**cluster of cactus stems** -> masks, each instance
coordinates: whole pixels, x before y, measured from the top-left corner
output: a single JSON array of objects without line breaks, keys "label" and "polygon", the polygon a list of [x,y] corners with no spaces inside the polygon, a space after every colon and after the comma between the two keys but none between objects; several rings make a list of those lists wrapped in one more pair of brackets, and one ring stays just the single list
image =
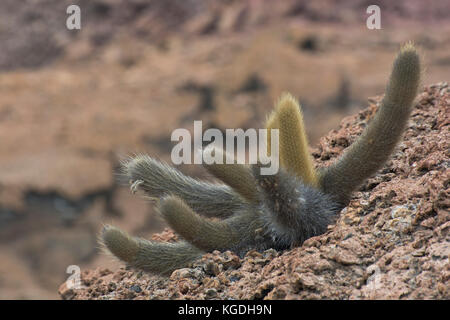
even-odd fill
[{"label": "cluster of cactus stems", "polygon": [[100,235],[100,241],[105,250],[134,268],[157,274],[167,275],[176,269],[185,267],[206,252],[230,250],[242,256],[250,249],[262,250],[273,248],[281,250],[301,245],[304,240],[326,232],[328,226],[335,221],[339,213],[349,202],[352,192],[384,165],[401,137],[409,117],[420,82],[421,69],[419,56],[413,45],[409,43],[403,46],[395,59],[385,95],[374,117],[361,135],[334,163],[324,168],[315,169],[309,150],[301,109],[296,99],[291,94],[283,94],[265,123],[270,141],[270,129],[279,129],[279,172],[273,175],[260,175],[260,164],[249,165],[241,164],[204,164],[205,168],[215,177],[221,180],[222,184],[200,181],[185,175],[173,167],[145,155],[136,156],[123,164],[124,172],[132,184],[132,188],[141,190],[156,201],[158,212],[182,240],[175,243],[164,243],[133,237],[113,226],[105,225]]}]

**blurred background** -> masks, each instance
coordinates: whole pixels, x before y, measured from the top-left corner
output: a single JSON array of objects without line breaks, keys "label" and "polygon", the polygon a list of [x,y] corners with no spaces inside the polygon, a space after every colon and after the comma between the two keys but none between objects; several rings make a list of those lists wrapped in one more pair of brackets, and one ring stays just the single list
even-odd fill
[{"label": "blurred background", "polygon": [[[0,299],[58,299],[57,288],[68,276],[66,267],[77,264],[82,269],[105,267],[115,270],[121,266],[99,253],[96,237],[102,223],[113,223],[135,235],[148,237],[166,227],[153,213],[152,206],[139,196],[132,195],[118,177],[118,161],[131,153],[144,152],[170,162],[171,147],[170,134],[176,128],[193,129],[193,120],[203,120],[203,128],[259,128],[279,95],[286,90],[299,98],[303,108],[310,142],[314,146],[320,137],[338,126],[342,118],[367,106],[367,98],[382,94],[393,58],[401,43],[411,40],[418,44],[425,57],[426,67],[424,85],[447,80],[450,72],[450,0],[373,1],[229,0],[83,0],[1,0],[0,8]],[[370,30],[366,27],[367,7],[376,3],[381,9],[381,30]],[[81,30],[68,30],[66,9],[71,3],[81,7]],[[181,167],[184,172],[200,178],[206,176],[200,166]]]}]

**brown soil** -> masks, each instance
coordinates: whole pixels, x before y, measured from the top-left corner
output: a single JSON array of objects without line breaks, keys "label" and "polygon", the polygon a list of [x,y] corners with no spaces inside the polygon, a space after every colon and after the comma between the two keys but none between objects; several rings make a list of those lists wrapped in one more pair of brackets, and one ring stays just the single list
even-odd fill
[{"label": "brown soil", "polygon": [[[301,247],[282,252],[271,249],[262,253],[251,251],[242,259],[230,252],[215,252],[206,254],[190,267],[174,271],[169,279],[124,269],[115,272],[102,268],[82,272],[83,289],[69,290],[64,283],[59,292],[63,299],[324,299],[450,299],[450,234],[450,89],[446,82],[426,87],[419,97],[404,137],[392,158],[377,175],[366,182],[343,211],[335,225],[329,227],[329,231],[323,235],[308,239]],[[319,147],[312,151],[318,165],[326,165],[335,159],[361,132],[376,110],[377,106],[373,104],[357,115],[345,118],[342,122],[339,130],[332,132],[320,140]],[[173,240],[173,234],[168,231],[158,237],[162,240]]]}]

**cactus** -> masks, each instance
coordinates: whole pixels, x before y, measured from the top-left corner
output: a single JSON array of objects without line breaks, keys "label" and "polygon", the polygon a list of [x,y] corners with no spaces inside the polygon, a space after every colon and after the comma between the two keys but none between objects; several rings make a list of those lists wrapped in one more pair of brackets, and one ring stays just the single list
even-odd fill
[{"label": "cactus", "polygon": [[184,175],[173,167],[147,156],[137,156],[124,164],[125,173],[131,181],[133,190],[140,189],[152,198],[158,199],[158,209],[162,216],[184,240],[177,243],[160,243],[132,237],[114,227],[105,226],[100,236],[101,242],[106,250],[131,266],[148,272],[166,275],[178,268],[186,266],[205,252],[215,250],[232,250],[241,255],[251,249],[264,250],[269,248],[284,249],[299,245],[310,237],[322,234],[337,217],[341,209],[346,206],[353,191],[366,179],[372,175],[386,162],[400,138],[406,125],[420,81],[421,68],[419,55],[412,44],[406,44],[400,51],[394,63],[385,96],[375,116],[362,134],[344,153],[337,161],[328,167],[315,171],[308,149],[301,110],[296,100],[290,94],[284,94],[266,123],[270,138],[270,129],[280,129],[280,170],[274,175],[260,175],[260,164],[255,164],[250,167],[240,164],[205,164],[208,171],[225,183],[219,184],[199,181]]}]

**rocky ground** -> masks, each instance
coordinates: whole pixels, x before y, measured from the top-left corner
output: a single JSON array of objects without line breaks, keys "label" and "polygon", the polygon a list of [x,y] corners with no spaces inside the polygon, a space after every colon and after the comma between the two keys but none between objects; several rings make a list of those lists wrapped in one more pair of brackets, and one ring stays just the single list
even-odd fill
[{"label": "rocky ground", "polygon": [[[189,0],[53,0],[29,1],[1,0],[0,5],[0,188],[0,299],[40,299],[59,298],[58,287],[68,277],[67,266],[75,265],[86,271],[101,267],[117,271],[120,265],[99,253],[96,238],[102,223],[113,223],[134,235],[149,238],[166,227],[157,219],[152,206],[130,192],[119,176],[119,160],[128,155],[141,151],[168,161],[173,144],[169,136],[175,128],[192,129],[194,120],[203,120],[203,128],[259,128],[282,91],[288,91],[299,98],[303,108],[310,142],[314,146],[326,146],[318,139],[337,126],[344,116],[355,114],[367,105],[367,98],[383,93],[393,58],[401,43],[412,40],[419,46],[424,58],[424,85],[446,81],[450,72],[450,24],[448,18],[450,0],[377,1],[381,8],[382,30],[367,30],[366,25],[367,0],[351,0],[343,2],[332,0],[308,1],[237,0],[217,1]],[[74,3],[81,7],[82,29],[69,31],[65,27],[67,6]],[[340,139],[327,151],[321,151],[318,164],[332,157],[349,141]],[[196,166],[182,166],[183,172],[205,179],[205,172]],[[428,142],[416,157],[422,157],[427,153]]]},{"label": "rocky ground", "polygon": [[[188,268],[174,271],[169,278],[162,278],[123,268],[115,272],[102,268],[82,272],[82,289],[71,290],[64,283],[58,291],[63,299],[416,299],[450,299],[450,293],[450,116],[450,89],[447,83],[440,83],[425,88],[418,98],[402,142],[391,159],[377,175],[366,182],[343,211],[335,225],[330,226],[328,233],[308,239],[301,247],[281,252],[271,249],[261,253],[252,250],[242,259],[230,252],[215,252],[206,254]],[[326,165],[335,159],[361,132],[375,112],[377,98],[369,107],[358,114],[344,119],[340,127],[321,139],[318,147],[312,151],[318,165]],[[153,239],[172,241],[177,238],[167,229],[163,234],[155,235]]]}]

